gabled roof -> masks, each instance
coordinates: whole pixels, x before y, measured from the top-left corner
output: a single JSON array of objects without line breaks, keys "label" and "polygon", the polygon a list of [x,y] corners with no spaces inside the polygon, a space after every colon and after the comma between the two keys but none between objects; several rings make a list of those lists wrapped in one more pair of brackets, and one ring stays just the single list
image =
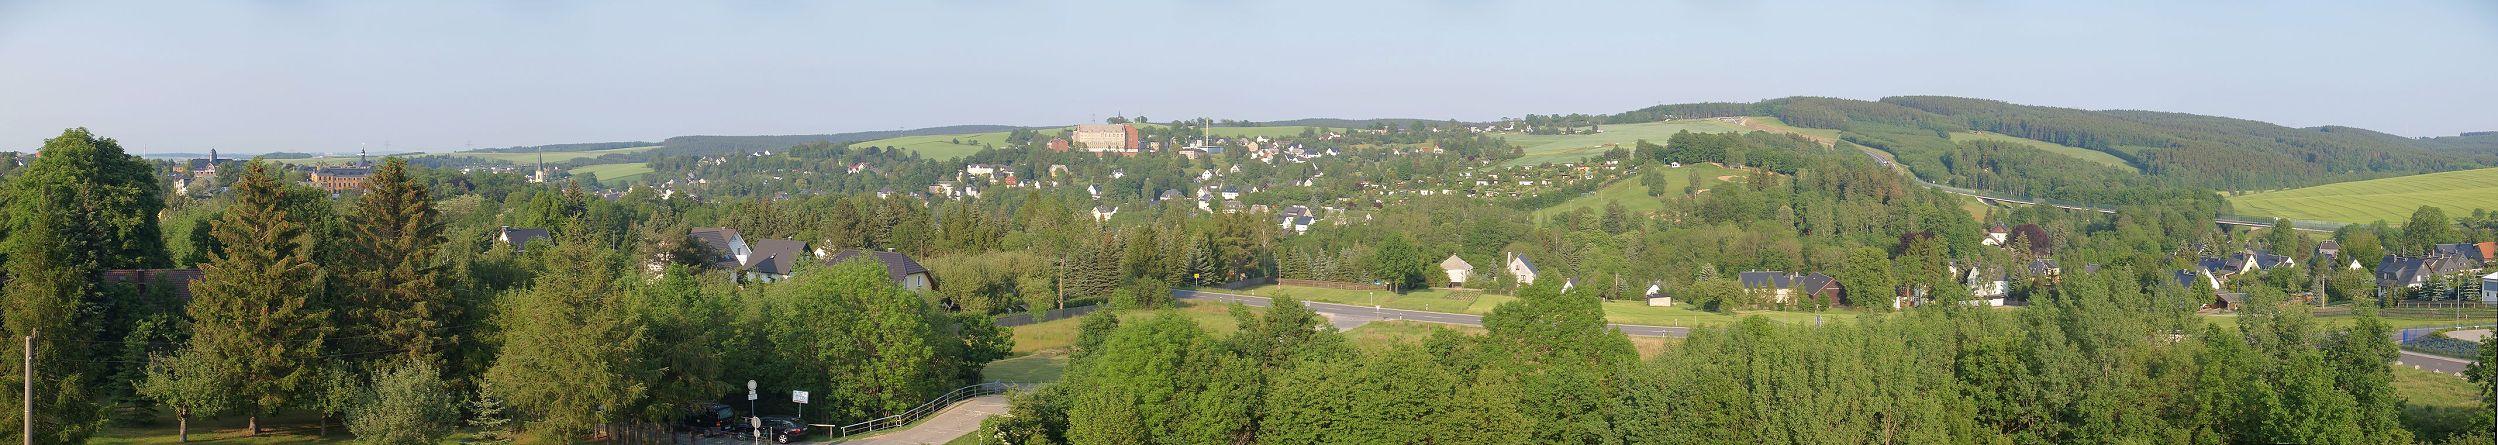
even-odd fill
[{"label": "gabled roof", "polygon": [[1789,286],[1790,275],[1777,271],[1741,271],[1738,276],[1741,286],[1748,289],[1771,288],[1784,288]]},{"label": "gabled roof", "polygon": [[2200,275],[2194,271],[2181,269],[2171,274],[2171,278],[2181,287],[2192,288],[2196,286],[2197,281],[2200,281]]},{"label": "gabled roof", "polygon": [[1796,287],[1807,292],[1818,292],[1831,286],[1837,283],[1834,278],[1819,272],[1814,273],[1800,276],[1793,279]]},{"label": "gabled roof", "polygon": [[[900,282],[910,275],[929,273],[929,270],[908,256],[897,252],[871,251],[857,249],[844,249],[834,253],[825,260],[827,264],[839,264],[862,255],[868,255],[885,266],[890,279]],[[929,280],[932,289],[936,286],[936,278],[930,273]]]},{"label": "gabled roof", "polygon": [[736,229],[720,227],[711,228],[695,228],[690,231],[690,237],[704,246],[704,250],[712,255],[715,266],[726,268],[742,267],[733,256],[731,247],[734,241],[743,239]]},{"label": "gabled roof", "polygon": [[795,269],[797,262],[807,255],[809,250],[806,242],[787,239],[767,239],[754,242],[749,257],[743,265],[746,269],[761,273],[781,275],[788,275]]},{"label": "gabled roof", "polygon": [[2459,257],[2476,260],[2483,260],[2479,246],[2475,244],[2461,243],[2454,244],[2437,244],[2432,246],[2431,253],[2439,255],[2446,255]]},{"label": "gabled roof", "polygon": [[551,235],[548,229],[540,228],[519,228],[504,226],[499,229],[497,240],[507,241],[513,246],[514,252],[523,251],[530,241],[542,239],[548,239],[551,243]]},{"label": "gabled roof", "polygon": [[1469,271],[1473,270],[1473,266],[1460,258],[1456,255],[1452,254],[1440,264],[1443,270],[1464,270]]},{"label": "gabled roof", "polygon": [[2058,263],[2053,259],[2038,259],[2031,262],[2028,267],[2031,273],[2036,274],[2044,274],[2051,271],[2060,270]]},{"label": "gabled roof", "polygon": [[1514,263],[1522,267],[1529,273],[1534,273],[1536,270],[1535,266],[1523,255],[1516,255],[1512,257]]}]

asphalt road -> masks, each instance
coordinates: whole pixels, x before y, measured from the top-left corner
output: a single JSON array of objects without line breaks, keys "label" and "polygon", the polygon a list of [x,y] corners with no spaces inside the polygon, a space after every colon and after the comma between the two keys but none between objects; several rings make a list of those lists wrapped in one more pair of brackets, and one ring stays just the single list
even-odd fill
[{"label": "asphalt road", "polygon": [[[1482,318],[1478,315],[1368,307],[1320,302],[1304,302],[1305,306],[1323,314],[1397,320],[1405,320],[1478,327],[1482,326]],[[2403,351],[2397,360],[2398,364],[2436,372],[2460,375],[2471,362],[2407,351]],[[1269,306],[1269,298],[1207,291],[1175,290],[1174,295],[1179,299],[1218,302],[1236,302],[1255,307]],[[1655,337],[1685,337],[1689,328],[1643,325],[1609,324],[1628,335]]]}]

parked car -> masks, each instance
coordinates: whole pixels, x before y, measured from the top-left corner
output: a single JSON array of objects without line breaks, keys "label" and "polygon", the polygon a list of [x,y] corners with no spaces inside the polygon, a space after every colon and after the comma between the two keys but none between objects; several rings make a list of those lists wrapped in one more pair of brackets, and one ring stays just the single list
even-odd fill
[{"label": "parked car", "polygon": [[803,438],[810,430],[807,425],[792,417],[768,416],[762,418],[766,430],[770,432],[775,443],[785,444]]},{"label": "parked car", "polygon": [[724,404],[711,404],[686,419],[685,426],[690,430],[703,433],[727,433],[735,431],[745,423],[744,418],[734,414],[732,408]]}]

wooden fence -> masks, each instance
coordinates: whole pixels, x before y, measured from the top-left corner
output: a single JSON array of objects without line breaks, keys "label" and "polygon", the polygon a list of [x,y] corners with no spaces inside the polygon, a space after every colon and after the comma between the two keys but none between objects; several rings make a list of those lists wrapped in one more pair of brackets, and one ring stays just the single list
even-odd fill
[{"label": "wooden fence", "polygon": [[1277,283],[1282,285],[1295,286],[1353,290],[1374,290],[1383,291],[1388,290],[1385,286],[1362,283],[1285,279],[1277,279]]}]

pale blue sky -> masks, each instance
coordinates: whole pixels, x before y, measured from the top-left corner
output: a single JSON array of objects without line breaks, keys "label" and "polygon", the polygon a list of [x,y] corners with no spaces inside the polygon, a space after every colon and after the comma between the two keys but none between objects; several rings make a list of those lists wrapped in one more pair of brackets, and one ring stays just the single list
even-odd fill
[{"label": "pale blue sky", "polygon": [[2144,109],[2226,115],[2296,126],[2351,125],[2416,136],[2498,129],[2498,3],[2481,0],[2357,2],[2268,1],[2016,2],[1989,1],[1821,2],[1192,1],[1040,3],[980,0],[833,3],[770,1],[688,2],[35,2],[0,0],[0,149],[27,150],[66,127],[85,125],[138,151],[353,151],[359,144],[408,150],[655,139],[688,134],[808,134],[966,124],[1058,125],[1125,115],[1251,119],[1405,117],[1482,120],[1533,113],[1612,113],[1660,103],[1754,100],[1800,94],[1868,99],[1905,94],[1960,95],[2066,107]]}]

